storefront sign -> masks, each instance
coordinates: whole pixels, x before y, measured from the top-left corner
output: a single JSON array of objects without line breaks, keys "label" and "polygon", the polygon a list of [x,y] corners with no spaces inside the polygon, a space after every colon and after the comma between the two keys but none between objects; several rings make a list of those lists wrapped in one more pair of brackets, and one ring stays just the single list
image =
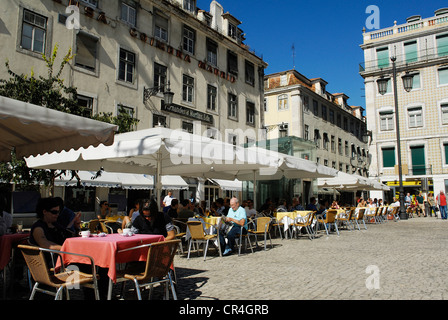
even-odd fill
[{"label": "storefront sign", "polygon": [[166,105],[162,102],[161,110],[177,114],[183,116],[206,123],[213,124],[214,121],[213,116],[205,113],[176,104]]}]

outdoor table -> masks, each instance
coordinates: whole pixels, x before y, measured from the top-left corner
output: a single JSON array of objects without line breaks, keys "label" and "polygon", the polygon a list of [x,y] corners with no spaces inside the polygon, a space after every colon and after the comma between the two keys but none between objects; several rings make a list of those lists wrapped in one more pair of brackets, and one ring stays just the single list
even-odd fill
[{"label": "outdoor table", "polygon": [[297,218],[303,218],[312,211],[306,210],[304,211],[283,212],[277,212],[275,213],[275,217],[279,223],[283,223],[284,226],[285,236],[287,239],[287,234],[286,232],[290,226],[294,221]]},{"label": "outdoor table", "polygon": [[[110,280],[108,294],[108,299],[111,299],[112,287],[112,282],[116,284],[116,264],[134,261],[146,261],[148,249],[148,247],[118,253],[118,251],[145,244],[164,241],[163,235],[155,235],[135,234],[131,236],[124,236],[120,234],[108,234],[104,237],[96,236],[92,236],[88,238],[77,237],[65,239],[61,251],[83,254],[90,256],[94,259],[95,265],[104,268],[108,268],[108,276]],[[63,255],[64,264],[71,263],[79,263],[86,264],[90,263],[88,258],[70,255]]]},{"label": "outdoor table", "polygon": [[[27,232],[21,232],[23,233],[5,234],[0,237],[0,270],[3,270],[4,285],[3,288],[3,296],[6,297],[6,266],[12,261],[13,263],[14,254],[14,250],[17,245],[23,240],[29,237],[30,234]],[[14,277],[10,277],[12,282]]]}]

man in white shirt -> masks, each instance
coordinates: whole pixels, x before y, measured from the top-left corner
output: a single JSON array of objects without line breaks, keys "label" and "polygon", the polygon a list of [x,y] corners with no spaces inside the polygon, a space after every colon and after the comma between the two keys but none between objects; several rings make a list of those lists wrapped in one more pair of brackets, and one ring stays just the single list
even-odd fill
[{"label": "man in white shirt", "polygon": [[235,197],[230,200],[230,207],[227,216],[225,217],[225,221],[234,225],[226,235],[228,242],[226,245],[224,237],[221,233],[220,236],[220,240],[221,248],[225,246],[225,251],[224,249],[223,255],[227,255],[231,253],[234,248],[235,244],[235,238],[241,234],[239,233],[247,234],[247,220],[246,211],[239,204],[239,200]]},{"label": "man in white shirt", "polygon": [[253,206],[253,203],[251,199],[247,200],[247,206],[245,208],[246,214],[248,219],[250,218],[254,218],[256,216],[257,212]]},{"label": "man in white shirt", "polygon": [[163,201],[163,212],[168,212],[171,207],[171,202],[174,198],[171,191],[168,191],[168,193],[165,197]]}]

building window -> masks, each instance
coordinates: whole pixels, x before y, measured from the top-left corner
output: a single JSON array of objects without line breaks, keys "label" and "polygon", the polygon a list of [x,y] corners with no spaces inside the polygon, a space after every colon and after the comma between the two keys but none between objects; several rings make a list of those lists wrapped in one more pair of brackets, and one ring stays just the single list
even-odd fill
[{"label": "building window", "polygon": [[310,136],[309,138],[309,127],[308,125],[304,125],[304,138],[305,140],[309,140]]},{"label": "building window", "polygon": [[331,138],[331,152],[336,153],[335,137],[335,136],[332,135]]},{"label": "building window", "polygon": [[389,66],[389,57],[388,48],[386,47],[382,48],[380,48],[376,49],[377,58],[378,68],[385,68]]},{"label": "building window", "polygon": [[255,69],[254,64],[246,60],[245,65],[245,82],[250,85],[253,86],[255,85]]},{"label": "building window", "polygon": [[255,125],[255,104],[251,102],[247,102],[246,105],[246,123],[250,125]]},{"label": "building window", "polygon": [[194,78],[191,77],[183,74],[182,98],[184,102],[193,103],[194,91]]},{"label": "building window", "polygon": [[386,148],[382,148],[383,166],[385,168],[393,168],[395,165],[395,147],[388,147]]},{"label": "building window", "polygon": [[134,118],[135,114],[135,112],[134,108],[120,104],[118,104],[117,109],[117,114],[119,118],[123,116],[125,116],[131,118],[131,119]]},{"label": "building window", "polygon": [[448,124],[448,103],[442,103],[441,106],[441,114],[442,124],[444,124],[444,125]]},{"label": "building window", "polygon": [[217,88],[211,85],[208,85],[207,88],[207,109],[211,111],[217,111]]},{"label": "building window", "polygon": [[229,22],[228,25],[228,36],[236,40],[237,38],[237,27],[233,24]]},{"label": "building window", "polygon": [[98,0],[81,0],[81,2],[82,2],[96,8],[97,6],[98,8]]},{"label": "building window", "polygon": [[183,49],[184,51],[193,55],[195,52],[195,40],[196,36],[195,35],[195,31],[191,28],[187,26],[184,26],[183,31]]},{"label": "building window", "polygon": [[409,149],[411,149],[412,170],[413,175],[425,175],[426,173],[425,151],[425,146],[413,146]]},{"label": "building window", "polygon": [[335,124],[335,117],[334,110],[330,109],[329,112],[329,120],[331,124]]},{"label": "building window", "polygon": [[77,95],[78,105],[80,107],[83,109],[82,112],[82,116],[90,118],[93,114],[93,112],[94,98],[81,95]]},{"label": "building window", "polygon": [[444,162],[445,165],[448,165],[448,142],[444,142],[443,146],[444,148],[445,161]]},{"label": "building window", "polygon": [[21,48],[35,52],[42,53],[46,52],[45,51],[45,47],[47,28],[47,18],[27,10],[24,10],[22,28]]},{"label": "building window", "polygon": [[233,134],[229,134],[228,137],[228,143],[229,143],[235,146],[236,144],[237,146],[237,135]]},{"label": "building window", "polygon": [[136,8],[126,3],[123,3],[122,1],[121,8],[121,20],[125,22],[134,27],[136,26]]},{"label": "building window", "polygon": [[329,134],[325,133],[323,135],[323,149],[328,151],[328,147],[329,141],[328,135]]},{"label": "building window", "polygon": [[340,128],[342,128],[342,117],[340,113],[338,113],[336,119],[337,119],[336,121],[336,125]]},{"label": "building window", "polygon": [[338,151],[341,156],[343,154],[342,143],[342,139],[340,138],[338,138]]},{"label": "building window", "polygon": [[135,54],[126,50],[122,49],[120,49],[120,51],[118,77],[119,80],[131,83],[133,83],[134,79],[135,65]]},{"label": "building window", "polygon": [[194,13],[196,10],[196,1],[194,0],[183,0],[183,6],[184,10],[188,11],[192,13]]},{"label": "building window", "polygon": [[[161,65],[157,63],[154,63],[154,87],[160,87],[166,84],[167,78],[167,67]],[[163,88],[159,88],[159,92],[163,92]]]},{"label": "building window", "polygon": [[287,94],[283,94],[278,96],[278,110],[287,110],[288,108],[288,96]]},{"label": "building window", "polygon": [[347,156],[348,158],[349,154],[349,148],[348,141],[345,141],[345,156]]},{"label": "building window", "polygon": [[413,108],[408,108],[408,112],[409,128],[423,127],[423,122],[422,107],[411,107]]},{"label": "building window", "polygon": [[168,40],[168,19],[164,17],[160,14],[156,12],[154,16],[155,27],[154,28],[154,37],[160,40],[167,42]]},{"label": "building window", "polygon": [[318,116],[318,112],[319,110],[318,106],[318,102],[315,100],[313,100],[313,114],[316,116]]},{"label": "building window", "polygon": [[97,60],[98,42],[98,38],[92,36],[82,31],[77,34],[76,41],[76,46],[75,65],[82,68],[86,69],[90,71],[95,71],[96,69]]},{"label": "building window", "polygon": [[417,73],[413,74],[413,83],[412,90],[416,89],[420,89],[421,88],[420,73]]},{"label": "building window", "polygon": [[237,119],[238,117],[238,107],[237,96],[229,93],[229,97],[228,102],[229,100],[228,113],[228,117],[231,118]]},{"label": "building window", "polygon": [[218,53],[218,44],[212,40],[211,40],[207,38],[206,42],[207,52],[207,63],[213,66],[217,66],[219,64],[217,63],[218,59],[217,55]]},{"label": "building window", "polygon": [[227,58],[227,72],[235,76],[238,76],[238,59],[236,54],[231,51],[228,51]]},{"label": "building window", "polygon": [[303,96],[303,105],[304,111],[308,112],[309,110],[309,97],[307,96]]},{"label": "building window", "polygon": [[405,59],[407,63],[417,62],[418,60],[417,41],[415,40],[413,41],[406,42],[404,43]]},{"label": "building window", "polygon": [[382,111],[379,113],[380,125],[380,129],[381,131],[385,131],[394,130],[394,115],[393,111],[389,110],[391,111]]},{"label": "building window", "polygon": [[157,127],[159,126],[163,127],[167,127],[166,118],[166,117],[161,115],[155,114],[153,114],[153,127]]},{"label": "building window", "polygon": [[448,68],[441,68],[439,69],[438,70],[438,75],[439,85],[444,85],[448,84]]},{"label": "building window", "polygon": [[320,133],[318,129],[315,129],[314,132],[314,143],[316,144],[317,148],[320,148],[320,142],[321,138]]},{"label": "building window", "polygon": [[183,130],[189,133],[193,133],[193,123],[184,121],[182,121],[182,130]]},{"label": "building window", "polygon": [[438,56],[444,56],[448,55],[448,34],[446,34],[442,35],[436,36],[437,50]]},{"label": "building window", "polygon": [[327,121],[327,107],[324,105],[322,105],[322,119],[325,121]]}]

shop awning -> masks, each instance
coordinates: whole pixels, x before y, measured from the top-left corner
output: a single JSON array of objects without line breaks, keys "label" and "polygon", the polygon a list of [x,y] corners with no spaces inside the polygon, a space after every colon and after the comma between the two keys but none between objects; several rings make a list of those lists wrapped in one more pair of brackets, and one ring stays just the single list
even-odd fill
[{"label": "shop awning", "polygon": [[216,179],[212,179],[212,183],[213,182],[219,185],[222,190],[227,191],[242,191],[242,182],[237,179],[233,180],[235,181],[228,180]]}]

